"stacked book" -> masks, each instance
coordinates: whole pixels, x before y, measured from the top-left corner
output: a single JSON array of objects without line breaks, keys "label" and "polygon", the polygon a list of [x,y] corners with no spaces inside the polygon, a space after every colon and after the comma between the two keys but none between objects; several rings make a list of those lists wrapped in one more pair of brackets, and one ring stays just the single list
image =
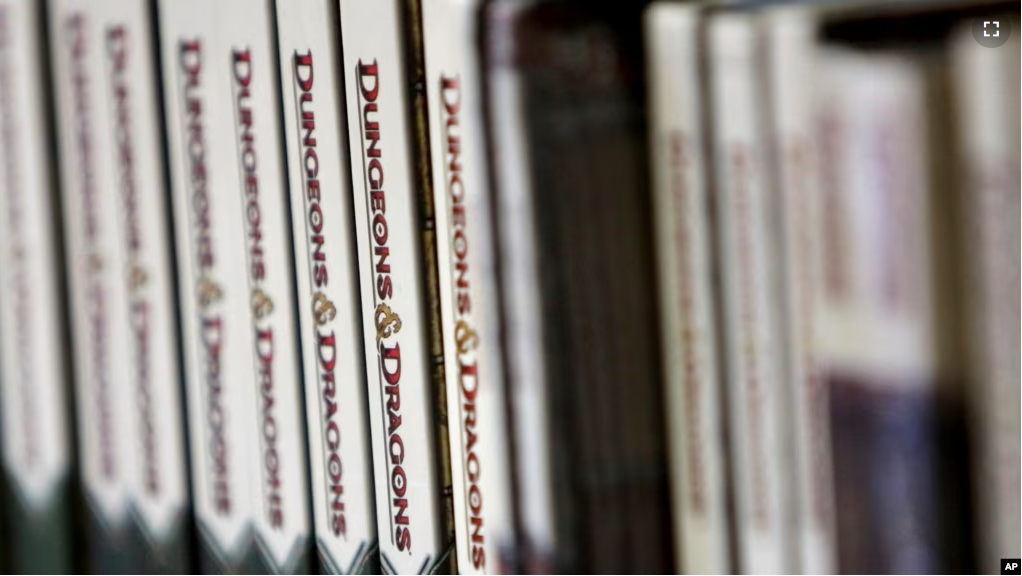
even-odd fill
[{"label": "stacked book", "polygon": [[0,567],[9,572],[439,574],[570,573],[994,573],[1020,554],[1022,421],[1013,290],[1019,289],[1019,18],[1016,6],[996,0],[840,3],[592,2],[569,0],[0,0]]}]

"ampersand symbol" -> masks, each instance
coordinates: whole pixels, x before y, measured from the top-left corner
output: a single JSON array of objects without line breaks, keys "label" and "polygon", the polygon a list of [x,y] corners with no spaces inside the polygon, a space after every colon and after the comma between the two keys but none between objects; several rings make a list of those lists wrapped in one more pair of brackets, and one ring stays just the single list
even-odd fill
[{"label": "ampersand symbol", "polygon": [[252,295],[252,299],[251,300],[253,312],[257,319],[263,319],[273,311],[274,307],[272,300],[263,290],[255,290]]},{"label": "ampersand symbol", "polygon": [[456,325],[455,330],[455,339],[457,347],[459,353],[464,354],[476,348],[478,344],[478,334],[463,320],[459,320]]},{"label": "ampersand symbol", "polygon": [[313,313],[317,324],[321,326],[332,320],[336,317],[336,309],[331,301],[322,293],[319,292],[314,295],[313,302]]},{"label": "ampersand symbol", "polygon": [[381,339],[387,338],[399,332],[402,325],[399,316],[391,311],[390,307],[386,304],[381,303],[377,307],[374,314],[374,320],[377,331],[376,339],[378,344]]}]

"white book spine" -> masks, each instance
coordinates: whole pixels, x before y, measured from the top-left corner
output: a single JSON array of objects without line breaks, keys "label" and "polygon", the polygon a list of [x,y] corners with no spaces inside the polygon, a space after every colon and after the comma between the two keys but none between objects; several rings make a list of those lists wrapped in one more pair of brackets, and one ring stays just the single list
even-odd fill
[{"label": "white book spine", "polygon": [[447,550],[442,525],[441,491],[435,441],[438,422],[434,422],[424,272],[419,254],[421,247],[416,173],[413,163],[408,64],[405,60],[406,39],[402,19],[402,3],[396,0],[368,3],[355,0],[341,0],[340,7],[348,124],[361,295],[376,492],[377,518],[382,569],[388,573],[422,573],[431,569]]},{"label": "white book spine", "polygon": [[296,272],[304,369],[314,527],[322,568],[332,573],[363,573],[375,554],[378,541],[367,406],[366,374],[353,226],[351,178],[342,87],[338,5],[330,0],[277,0],[277,14],[283,105],[296,262]]},{"label": "white book spine", "polygon": [[[217,42],[210,73],[228,78],[230,85],[230,115],[216,118],[214,128],[232,134],[233,163],[220,166],[233,168],[231,186],[225,189],[225,209],[236,211],[244,225],[244,255],[246,288],[244,295],[252,308],[246,341],[253,351],[254,378],[245,390],[254,395],[238,406],[254,413],[246,419],[252,427],[243,431],[249,455],[245,478],[252,484],[255,536],[258,548],[268,555],[274,569],[286,572],[303,569],[310,536],[305,430],[293,278],[295,274],[288,217],[287,192],[280,111],[277,48],[273,43],[273,5],[271,0],[223,0],[216,5]],[[239,328],[234,337],[241,339],[246,330]]]},{"label": "white book spine", "polygon": [[51,0],[50,5],[50,32],[55,86],[66,248],[70,281],[70,321],[73,345],[82,479],[88,506],[106,529],[121,529],[127,521],[130,503],[139,488],[140,471],[134,461],[136,457],[134,442],[141,432],[136,419],[132,361],[129,353],[131,342],[128,286],[124,274],[128,261],[122,217],[113,102],[107,98],[108,74],[105,4],[76,0]]},{"label": "white book spine", "polygon": [[817,355],[829,371],[836,369],[873,378],[882,377],[884,385],[918,391],[932,385],[933,369],[930,257],[926,242],[929,179],[923,118],[924,90],[923,76],[916,63],[899,55],[874,55],[828,47],[821,50],[817,69],[820,74],[815,96],[821,116],[821,153],[825,153],[818,210],[824,234],[821,256],[823,282],[822,311],[818,314]]},{"label": "white book spine", "polygon": [[780,396],[784,404],[785,442],[791,455],[790,480],[785,484],[797,571],[805,574],[834,573],[837,567],[833,525],[833,501],[831,467],[829,400],[813,345],[816,330],[814,310],[819,280],[817,251],[821,232],[815,219],[819,189],[814,141],[815,119],[812,106],[816,23],[809,11],[802,8],[781,8],[765,12],[763,19],[763,67],[767,93],[765,109],[770,120],[769,140],[771,152],[773,198],[777,205],[778,287],[779,328],[783,337],[783,389]]},{"label": "white book spine", "polygon": [[711,240],[703,133],[703,109],[700,90],[700,8],[664,3],[654,4],[644,15],[649,69],[652,162],[659,265],[661,272],[661,306],[666,315],[662,327],[670,454],[677,565],[683,573],[729,573],[728,523],[724,473],[724,443],[721,431],[722,411],[716,347],[710,252]]},{"label": "white book spine", "polygon": [[738,572],[787,573],[790,569],[782,507],[783,461],[779,409],[781,386],[777,327],[775,317],[772,209],[765,174],[765,151],[757,76],[755,20],[754,15],[733,13],[716,16],[709,21],[708,37],[710,88],[713,100],[713,146],[722,291],[725,364],[736,523]]},{"label": "white book spine", "polygon": [[201,542],[218,563],[236,562],[261,512],[261,460],[253,447],[261,444],[256,436],[255,356],[251,338],[252,314],[249,301],[246,235],[239,196],[240,185],[235,140],[229,55],[218,46],[219,30],[212,5],[202,0],[166,0],[159,3],[164,88],[178,264],[194,511]]},{"label": "white book spine", "polygon": [[41,12],[35,0],[3,0],[0,4],[0,406],[2,410],[4,466],[12,482],[11,488],[30,510],[40,510],[50,505],[59,485],[69,474],[71,459],[65,381],[67,370],[62,335],[65,329],[59,272],[59,220],[55,217],[48,131],[46,99],[41,73],[46,67],[39,50],[43,22],[38,22]]},{"label": "white book spine", "polygon": [[428,0],[423,3],[423,19],[436,222],[440,296],[444,347],[458,567],[460,574],[499,574],[499,545],[509,543],[513,536],[510,470],[504,406],[505,398],[500,348],[495,256],[482,103],[482,84],[478,66],[477,15],[481,3],[474,0]]},{"label": "white book spine", "polygon": [[132,392],[136,431],[131,461],[138,467],[139,486],[133,499],[150,537],[159,542],[179,528],[188,511],[181,382],[179,369],[177,312],[171,265],[169,220],[165,212],[168,200],[163,164],[163,139],[159,112],[149,4],[143,0],[113,0],[92,6],[101,20],[105,64],[104,101],[114,114],[107,129],[111,132],[119,201],[117,214],[123,221],[123,242],[127,258],[122,281],[127,284]]},{"label": "white book spine", "polygon": [[[1018,285],[1019,262],[1017,250],[1018,226],[1018,123],[1006,122],[1006,111],[1018,102],[1018,43],[987,49],[975,40],[970,26],[963,26],[954,38],[951,54],[956,108],[963,169],[957,208],[962,216],[967,259],[968,297],[966,304],[970,366],[969,407],[976,426],[974,489],[976,509],[979,570],[985,573],[998,572],[998,559],[1017,557],[1022,536],[1019,513],[1020,431],[1019,427],[1020,381],[1018,354],[1019,339],[1018,310],[1014,295]],[[1016,84],[1014,98],[1006,83]],[[1014,68],[1015,77],[1005,74]]]},{"label": "white book spine", "polygon": [[[936,472],[936,422],[929,407],[935,401],[939,379],[934,319],[935,299],[930,205],[931,187],[926,116],[926,76],[918,61],[901,54],[862,52],[828,46],[819,53],[817,96],[820,108],[821,195],[818,209],[822,226],[820,306],[817,335],[817,357],[824,365],[834,418],[831,429],[834,446],[835,524],[838,530],[839,571],[857,573],[865,570],[916,573],[938,570],[939,556],[932,523],[925,522],[938,500],[933,482]],[[890,463],[896,459],[900,484],[873,481],[888,476]]]}]

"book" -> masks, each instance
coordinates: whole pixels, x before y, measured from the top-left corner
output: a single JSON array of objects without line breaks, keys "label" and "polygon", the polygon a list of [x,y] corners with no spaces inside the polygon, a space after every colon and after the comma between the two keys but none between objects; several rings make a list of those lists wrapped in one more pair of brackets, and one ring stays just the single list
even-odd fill
[{"label": "book", "polygon": [[[1011,248],[1019,228],[1017,151],[1019,134],[1015,123],[1006,120],[1014,111],[1019,89],[1011,82],[1018,79],[1019,56],[1017,43],[990,49],[976,42],[971,26],[964,22],[949,41],[950,87],[957,133],[957,159],[962,164],[951,209],[960,217],[957,239],[964,252],[965,311],[968,406],[972,429],[974,542],[977,552],[975,569],[982,573],[997,573],[1000,559],[1017,557],[1020,542],[1019,501],[1020,469],[1019,404],[1019,364],[1015,348],[1019,343],[1019,330],[1012,320],[1018,309],[1013,294],[1018,285],[1018,249]],[[1011,34],[1018,34],[1016,18]]]},{"label": "book", "polygon": [[506,398],[500,344],[499,305],[490,181],[486,161],[485,124],[477,39],[480,2],[472,0],[443,0],[422,2],[426,81],[425,92],[428,105],[440,303],[444,349],[458,571],[462,574],[504,574],[511,569],[504,560],[505,551],[514,546],[513,503],[505,409]]},{"label": "book", "polygon": [[[142,447],[135,443],[147,434],[146,424],[159,433],[138,409],[138,392],[152,382],[138,378],[137,366],[129,352],[137,341],[135,330],[138,316],[131,304],[137,294],[129,288],[136,256],[128,256],[134,230],[129,229],[125,193],[138,197],[138,188],[124,177],[135,179],[135,169],[145,170],[145,151],[136,165],[134,144],[147,136],[137,137],[129,119],[132,93],[128,92],[123,69],[128,63],[124,33],[136,23],[116,20],[119,16],[112,4],[56,0],[49,3],[49,23],[59,157],[70,292],[70,324],[74,355],[78,446],[81,456],[81,474],[87,514],[88,562],[92,572],[132,571],[141,562],[131,515],[133,506],[142,495],[143,466],[139,466]],[[164,350],[155,350],[152,357],[159,357]],[[130,160],[122,151],[129,148]]]},{"label": "book", "polygon": [[370,440],[362,319],[354,231],[351,177],[341,67],[338,4],[325,0],[277,1],[277,25],[287,154],[304,374],[315,539],[321,571],[338,574],[378,572],[378,540]]},{"label": "book", "polygon": [[252,325],[244,227],[234,125],[229,49],[218,44],[219,33],[214,6],[206,2],[173,0],[158,3],[161,50],[161,70],[165,110],[180,301],[194,515],[197,533],[197,564],[203,572],[249,572],[266,569],[254,547],[254,525],[261,513],[261,459],[252,445],[258,445],[255,355],[251,335]]},{"label": "book", "polygon": [[930,205],[924,70],[908,56],[888,52],[870,53],[839,46],[821,50],[818,89],[820,116],[821,191],[820,198],[822,296],[819,313],[818,352],[831,398],[831,425],[838,567],[841,572],[930,572],[940,570],[937,486],[938,448],[932,266],[927,244]]},{"label": "book", "polygon": [[671,572],[673,532],[669,514],[667,456],[664,442],[651,200],[649,185],[640,5],[506,2],[485,5],[482,32],[489,156],[494,190],[505,356],[520,536],[511,558],[515,572]]},{"label": "book", "polygon": [[736,538],[736,572],[785,573],[793,569],[783,491],[789,466],[782,437],[783,377],[779,356],[782,352],[777,314],[776,265],[774,206],[766,170],[769,143],[764,132],[764,115],[759,96],[757,19],[753,13],[727,12],[712,15],[707,24],[708,83],[712,109],[711,131],[717,247],[721,284],[724,372],[733,480],[734,517]]},{"label": "book", "polygon": [[245,479],[251,483],[254,545],[246,556],[276,573],[304,573],[307,569],[311,531],[304,410],[294,286],[295,273],[288,207],[288,193],[279,94],[279,76],[272,1],[224,0],[216,5],[217,39],[214,48],[221,59],[210,71],[228,78],[232,106],[230,117],[217,117],[212,129],[230,130],[237,179],[223,196],[231,198],[226,205],[239,212],[244,226],[244,255],[246,267],[246,294],[251,310],[246,341],[252,349],[253,375],[250,404],[255,410],[247,423],[245,447],[249,449]]},{"label": "book", "polygon": [[[982,171],[975,170],[974,136],[993,125],[974,116],[975,124],[966,129],[961,105],[962,87],[955,73],[954,33],[966,20],[979,23],[1002,3],[988,3],[863,9],[829,17],[822,35],[827,44],[846,48],[850,70],[841,86],[852,81],[874,85],[873,93],[861,88],[850,96],[862,99],[845,117],[855,141],[850,173],[855,183],[846,185],[854,194],[869,198],[856,187],[873,178],[872,192],[884,200],[873,205],[871,247],[881,238],[890,255],[871,248],[862,259],[880,275],[887,308],[903,307],[911,312],[886,312],[893,319],[911,317],[913,331],[900,337],[918,347],[909,369],[896,370],[880,361],[861,362],[859,388],[869,388],[873,408],[865,409],[863,400],[850,401],[847,381],[841,387],[845,402],[834,401],[835,419],[841,406],[841,439],[834,438],[835,477],[843,498],[837,503],[841,569],[891,570],[895,563],[904,570],[972,571],[993,561],[982,556],[985,543],[969,534],[980,535],[982,499],[974,496],[979,491],[992,491],[996,485],[974,473],[984,469],[982,449],[968,444],[995,420],[1018,421],[1007,412],[1002,415],[976,413],[976,402],[996,379],[997,353],[984,346],[984,316],[992,307],[1006,306],[1011,298],[993,297],[985,285],[1007,287],[1016,268],[1007,251],[998,261],[1001,277],[983,264],[989,255],[989,242],[976,232],[980,207],[992,197],[1012,198],[1004,191],[1013,179],[990,180],[996,173],[1011,174],[1009,161],[988,146]],[[901,460],[896,482],[866,488],[853,484],[892,457]],[[1010,228],[1010,203],[1003,210],[988,213],[979,226],[992,237]],[[898,60],[906,70],[898,82],[887,82],[888,71],[874,72],[873,58]],[[916,380],[911,392],[893,393],[890,380]],[[869,562],[855,558],[855,547],[872,550]],[[887,268],[911,259],[913,268],[890,273]],[[853,441],[850,418],[854,410],[861,413]],[[909,136],[884,124],[897,120]],[[870,378],[888,382],[886,386],[861,384]],[[899,115],[900,108],[912,106],[914,116]],[[871,508],[861,505],[867,496],[878,501]],[[906,554],[903,543],[911,542],[916,554]],[[888,505],[892,497],[901,499],[898,509]],[[848,465],[855,465],[858,476],[848,476]],[[847,337],[849,350],[862,345]],[[837,372],[847,380],[847,365]],[[901,85],[900,93],[884,83]],[[850,498],[860,503],[848,510]],[[911,499],[897,493],[910,490]],[[901,170],[885,165],[895,161]]]},{"label": "book", "polygon": [[706,110],[702,104],[700,27],[703,7],[662,2],[653,4],[645,13],[649,91],[650,145],[654,185],[660,291],[661,323],[667,420],[671,464],[676,566],[684,573],[729,573],[729,528],[721,388],[723,383],[718,368],[716,309],[711,252],[713,245],[704,121]]},{"label": "book", "polygon": [[129,328],[135,426],[138,431],[129,462],[139,468],[132,503],[140,571],[174,573],[190,570],[191,517],[184,429],[183,387],[180,372],[180,341],[169,213],[168,183],[165,168],[163,119],[159,101],[151,4],[140,0],[117,0],[104,3],[102,41],[105,46],[106,78],[105,98],[113,112],[109,129],[113,135],[119,197],[117,216],[121,219],[126,261],[123,281],[128,287]]},{"label": "book", "polygon": [[819,292],[818,223],[816,204],[820,195],[812,85],[815,75],[817,16],[811,7],[782,7],[764,11],[760,17],[762,41],[761,62],[767,141],[768,175],[776,232],[775,237],[778,273],[776,277],[781,354],[783,442],[787,448],[791,471],[785,483],[785,511],[791,534],[789,549],[796,574],[834,573],[836,569],[833,526],[833,511],[828,396],[815,352],[816,328],[815,310]]},{"label": "book", "polygon": [[419,3],[391,1],[369,4],[352,0],[340,1],[341,32],[360,282],[363,335],[365,346],[381,568],[386,573],[434,573],[454,570],[449,450],[437,286],[436,253],[425,102]]},{"label": "book", "polygon": [[49,107],[52,85],[47,79],[47,49],[43,3],[25,0],[0,1],[0,405],[2,428],[5,539],[9,545],[4,551],[6,570],[23,573],[64,573],[80,569],[73,529],[78,505],[74,463],[70,349],[67,328],[63,264],[63,230],[52,151],[54,144],[54,126]]},{"label": "book", "polygon": [[115,0],[90,7],[85,16],[96,19],[93,42],[103,45],[105,78],[95,80],[103,87],[102,98],[111,111],[108,129],[112,136],[118,198],[115,215],[120,221],[126,262],[121,282],[126,284],[129,331],[130,382],[132,387],[134,442],[125,464],[137,468],[131,499],[133,545],[137,547],[140,571],[176,573],[190,568],[190,506],[184,443],[183,392],[179,370],[180,356],[169,221],[166,214],[169,200],[164,160],[162,119],[154,70],[156,62],[149,4],[138,0]]}]

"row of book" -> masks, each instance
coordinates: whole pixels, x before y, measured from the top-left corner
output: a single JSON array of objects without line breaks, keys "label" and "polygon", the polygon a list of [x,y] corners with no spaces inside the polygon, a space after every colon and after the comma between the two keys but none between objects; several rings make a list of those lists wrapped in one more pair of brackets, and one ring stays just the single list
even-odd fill
[{"label": "row of book", "polygon": [[[986,47],[973,34],[974,21],[1017,27],[1018,12],[988,4],[894,4],[716,13],[670,4],[656,5],[648,15],[652,132],[662,267],[674,281],[662,295],[668,356],[668,402],[689,417],[670,420],[672,436],[687,443],[673,446],[677,531],[685,570],[843,573],[992,573],[1019,548],[1019,363],[1013,351],[1020,333],[1006,318],[1013,318],[1019,266],[1013,238],[1019,231],[1019,55],[1017,34],[1001,47]],[[723,382],[723,395],[705,394],[706,382]]]},{"label": "row of book", "polygon": [[1019,558],[1022,421],[1013,290],[1019,289],[1019,18],[1017,5],[987,0],[785,5],[547,0],[0,0],[0,414],[3,460],[2,567],[12,572],[179,573],[867,573],[996,572],[1000,558]]}]

